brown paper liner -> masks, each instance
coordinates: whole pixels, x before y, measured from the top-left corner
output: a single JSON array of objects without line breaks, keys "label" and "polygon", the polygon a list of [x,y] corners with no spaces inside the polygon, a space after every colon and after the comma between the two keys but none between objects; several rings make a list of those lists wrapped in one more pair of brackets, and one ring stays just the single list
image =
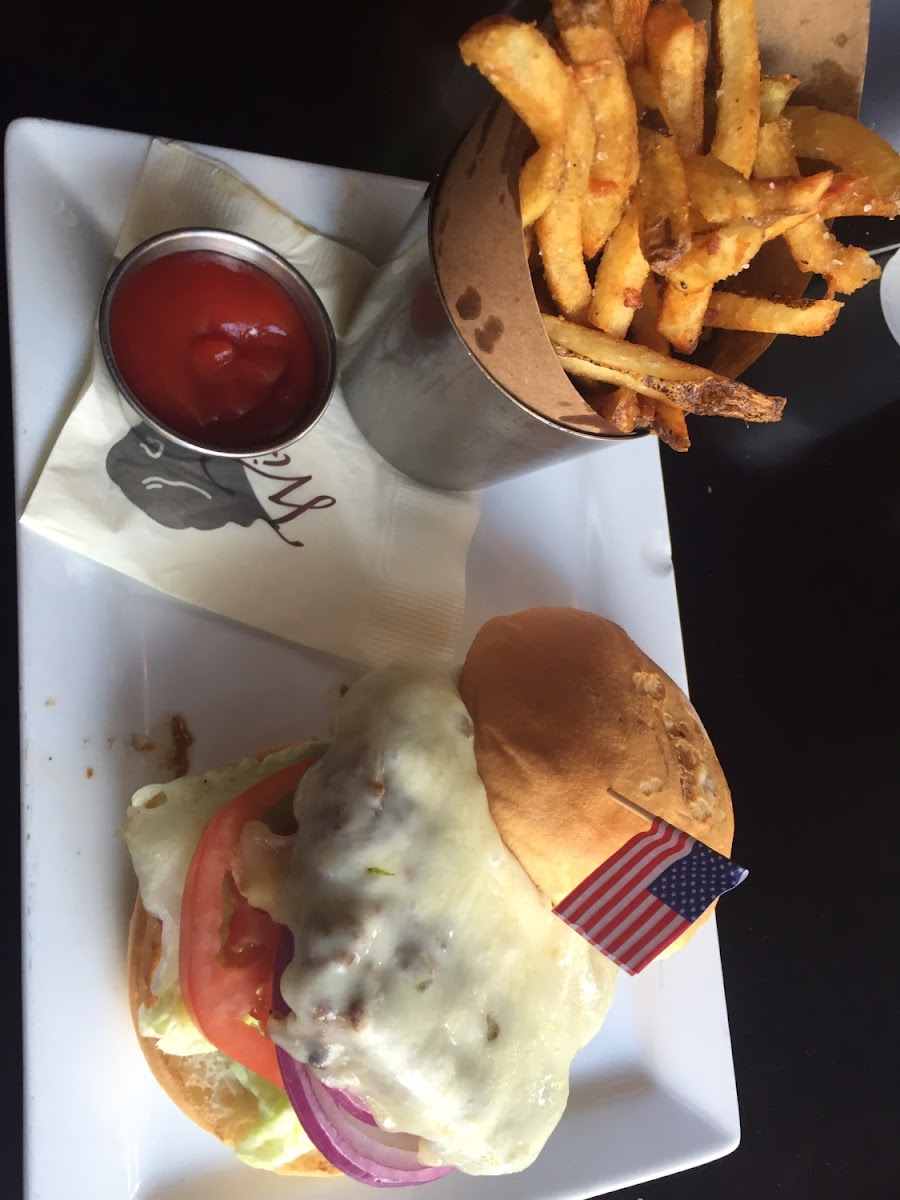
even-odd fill
[{"label": "brown paper liner", "polygon": [[[531,141],[528,131],[503,100],[491,102],[452,156],[438,185],[432,224],[432,248],[435,270],[448,312],[469,352],[497,384],[539,415],[580,432],[614,437],[623,436],[588,404],[566,377],[544,329],[525,253],[518,198],[518,173]],[[804,82],[795,99],[855,116],[864,78],[870,0],[757,0],[756,7],[763,73],[794,73]],[[809,278],[797,269],[782,240],[768,244],[746,272],[722,285],[752,293],[793,298],[803,295]],[[774,338],[768,335],[717,330],[696,354],[696,359],[725,376],[736,377],[761,355]],[[709,17],[709,0],[687,0],[686,6],[695,17]]]},{"label": "brown paper liner", "polygon": [[622,437],[612,425],[594,411],[570,383],[544,330],[525,253],[518,197],[519,171],[531,138],[526,128],[503,101],[496,100],[487,108],[455,152],[439,182],[432,220],[432,251],[437,279],[448,311],[465,346],[493,381],[537,414],[583,433]]}]

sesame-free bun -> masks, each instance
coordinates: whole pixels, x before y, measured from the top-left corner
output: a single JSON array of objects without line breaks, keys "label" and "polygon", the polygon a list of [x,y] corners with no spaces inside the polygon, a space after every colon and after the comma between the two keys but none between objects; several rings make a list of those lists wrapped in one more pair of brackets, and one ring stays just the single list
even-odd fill
[{"label": "sesame-free bun", "polygon": [[[175,1056],[158,1050],[155,1039],[141,1036],[138,1023],[138,1012],[141,1004],[152,1004],[154,999],[149,985],[160,954],[160,921],[148,914],[138,897],[130,923],[127,964],[129,1000],[132,1018],[141,1048],[148,1064],[158,1083],[183,1112],[198,1125],[232,1149],[258,1119],[257,1101],[251,1092],[243,1087],[229,1070],[214,1066],[214,1055]],[[342,1174],[314,1149],[275,1169],[279,1174],[305,1176],[334,1176]]]},{"label": "sesame-free bun", "polygon": [[[647,821],[610,797],[610,788],[725,855],[730,854],[734,829],[730,792],[714,750],[693,707],[681,690],[616,624],[594,614],[562,607],[536,608],[488,621],[475,637],[460,674],[460,692],[475,725],[475,754],[493,817],[503,839],[536,884],[556,904],[633,836],[647,828]],[[670,946],[682,946],[697,925]]]}]

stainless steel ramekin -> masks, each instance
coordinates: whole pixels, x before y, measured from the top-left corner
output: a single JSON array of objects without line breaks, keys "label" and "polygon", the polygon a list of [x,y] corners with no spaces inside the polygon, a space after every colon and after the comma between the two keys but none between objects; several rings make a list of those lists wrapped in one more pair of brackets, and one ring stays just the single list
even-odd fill
[{"label": "stainless steel ramekin", "polygon": [[[278,254],[255,240],[229,231],[207,228],[184,228],[159,234],[139,244],[115,268],[104,289],[99,310],[99,340],[105,363],[126,407],[162,437],[185,448],[210,456],[240,459],[259,456],[286,448],[311,430],[326,410],[334,388],[337,366],[336,340],[331,322],[315,290],[294,267]],[[217,252],[250,264],[262,270],[284,289],[297,308],[312,338],[318,366],[316,389],[312,404],[307,406],[295,426],[272,442],[227,449],[212,446],[185,436],[160,421],[128,386],[119,369],[110,339],[109,321],[118,288],[135,271],[153,261],[172,254],[197,250]]]}]

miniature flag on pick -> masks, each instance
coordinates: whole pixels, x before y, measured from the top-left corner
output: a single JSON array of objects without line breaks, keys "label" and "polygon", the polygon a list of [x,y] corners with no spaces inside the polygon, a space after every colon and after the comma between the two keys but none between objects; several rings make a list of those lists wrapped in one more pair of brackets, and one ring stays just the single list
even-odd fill
[{"label": "miniature flag on pick", "polygon": [[695,839],[610,790],[610,796],[652,822],[648,830],[640,832],[575,888],[554,910],[557,915],[629,974],[637,974],[701,916],[713,901],[742,882],[749,872]]}]

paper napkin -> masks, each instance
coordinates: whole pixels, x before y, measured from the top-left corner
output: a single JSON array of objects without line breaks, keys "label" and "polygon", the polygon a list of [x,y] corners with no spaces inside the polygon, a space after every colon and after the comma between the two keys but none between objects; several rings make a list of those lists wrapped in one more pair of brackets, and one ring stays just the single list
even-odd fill
[{"label": "paper napkin", "polygon": [[[454,653],[464,602],[466,556],[479,511],[478,495],[439,492],[414,484],[381,459],[358,432],[338,388],[320,424],[286,452],[243,460],[206,458],[165,442],[123,407],[96,345],[91,370],[33,491],[21,520],[29,528],[172,596],[284,638],[372,666],[408,656],[446,658]],[[116,261],[152,234],[188,225],[228,229],[258,239],[290,261],[316,289],[340,337],[375,268],[360,254],[302,225],[223,165],[175,144],[153,141],[115,249]]]}]

